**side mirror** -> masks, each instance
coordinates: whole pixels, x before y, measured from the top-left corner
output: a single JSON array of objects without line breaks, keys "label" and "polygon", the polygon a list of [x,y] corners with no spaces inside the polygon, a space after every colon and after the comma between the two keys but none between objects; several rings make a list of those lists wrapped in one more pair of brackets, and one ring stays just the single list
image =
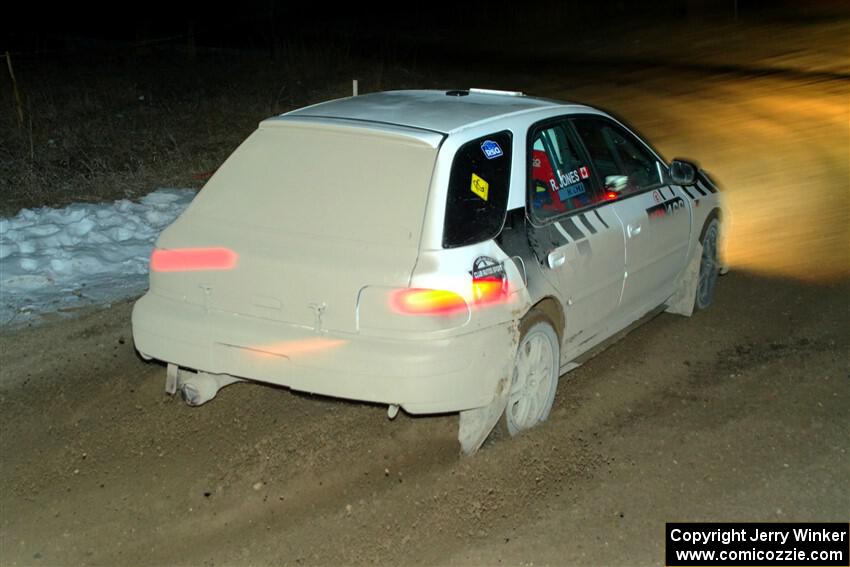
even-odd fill
[{"label": "side mirror", "polygon": [[668,176],[669,177],[669,181],[676,185],[684,186],[696,184],[696,179],[698,167],[693,163],[689,161],[678,159],[674,159],[670,164]]}]

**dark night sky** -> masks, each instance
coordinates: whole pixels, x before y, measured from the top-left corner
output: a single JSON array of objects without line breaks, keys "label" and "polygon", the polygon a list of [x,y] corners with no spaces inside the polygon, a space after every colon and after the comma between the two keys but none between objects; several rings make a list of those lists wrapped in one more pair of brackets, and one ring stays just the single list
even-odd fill
[{"label": "dark night sky", "polygon": [[665,18],[675,24],[704,19],[733,19],[736,5],[738,17],[751,19],[779,15],[783,17],[815,17],[843,3],[837,0],[823,0],[800,7],[798,2],[772,0],[660,0],[650,3],[609,0],[582,1],[576,0],[541,0],[530,4],[501,0],[466,2],[433,2],[400,9],[398,5],[352,3],[331,9],[313,2],[296,3],[253,0],[222,4],[206,3],[177,3],[158,0],[144,3],[56,3],[46,9],[33,5],[16,14],[4,9],[7,15],[0,26],[0,49],[31,51],[93,46],[105,42],[140,42],[184,36],[192,30],[198,46],[261,48],[290,39],[320,41],[327,37],[369,37],[392,41],[417,33],[457,31],[473,28],[490,32],[490,41],[497,41],[500,34],[537,33],[546,26],[546,33],[561,29],[576,33],[593,33],[610,23],[643,18]]}]

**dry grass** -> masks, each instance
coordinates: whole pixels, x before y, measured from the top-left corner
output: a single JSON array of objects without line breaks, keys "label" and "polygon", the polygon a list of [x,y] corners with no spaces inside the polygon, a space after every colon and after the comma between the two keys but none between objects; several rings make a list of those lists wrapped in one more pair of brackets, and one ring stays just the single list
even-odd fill
[{"label": "dry grass", "polygon": [[368,63],[354,59],[345,45],[330,45],[318,51],[301,44],[282,47],[274,61],[264,52],[217,51],[200,54],[191,63],[185,54],[172,49],[114,55],[77,53],[50,58],[13,58],[24,109],[24,126],[19,128],[11,83],[4,73],[0,86],[0,215],[7,216],[24,207],[57,206],[74,201],[94,201],[137,197],[161,186],[200,187],[205,179],[264,118],[314,102],[350,94],[352,78],[359,78],[361,91],[418,86],[422,84],[410,65],[380,61]]}]

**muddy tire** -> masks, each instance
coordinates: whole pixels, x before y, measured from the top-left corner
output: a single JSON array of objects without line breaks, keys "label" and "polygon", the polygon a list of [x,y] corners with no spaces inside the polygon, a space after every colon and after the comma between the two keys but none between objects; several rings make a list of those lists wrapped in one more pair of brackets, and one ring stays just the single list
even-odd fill
[{"label": "muddy tire", "polygon": [[699,271],[697,288],[695,297],[694,310],[705,310],[712,304],[714,290],[720,271],[720,266],[718,258],[718,245],[720,226],[719,221],[715,218],[710,221],[704,232],[702,240],[702,253]]},{"label": "muddy tire", "polygon": [[519,345],[515,356],[507,405],[498,428],[503,435],[514,436],[523,431],[534,427],[548,418],[553,405],[558,382],[560,357],[558,336],[551,324],[542,314],[532,313],[523,323]]}]

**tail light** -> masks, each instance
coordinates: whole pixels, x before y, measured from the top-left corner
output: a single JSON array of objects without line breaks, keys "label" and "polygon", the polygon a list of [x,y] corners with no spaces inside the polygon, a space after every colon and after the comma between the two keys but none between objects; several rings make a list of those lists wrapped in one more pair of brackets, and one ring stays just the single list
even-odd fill
[{"label": "tail light", "polygon": [[461,312],[467,309],[466,301],[458,294],[451,291],[445,290],[414,288],[407,288],[392,292],[391,303],[394,310],[399,313],[413,315],[448,315]]},{"label": "tail light", "polygon": [[480,279],[473,279],[472,287],[473,289],[473,297],[476,304],[486,304],[496,302],[504,299],[507,295],[507,280],[503,277],[490,276]]},{"label": "tail light", "polygon": [[392,308],[396,313],[410,315],[455,315],[467,312],[470,307],[483,306],[506,301],[508,296],[508,280],[503,264],[491,258],[482,256],[475,260],[472,272],[471,292],[463,293],[467,298],[457,292],[439,289],[421,288],[409,288],[392,291],[390,303]]},{"label": "tail light", "polygon": [[507,297],[508,293],[507,284],[508,284],[507,277],[503,264],[492,258],[485,256],[481,256],[475,260],[472,272],[472,286],[473,298],[476,304],[487,304],[502,301]]},{"label": "tail light", "polygon": [[163,272],[195,271],[204,270],[228,270],[235,267],[238,257],[237,253],[227,248],[184,248],[180,249],[157,249],[153,251],[150,261],[152,271]]}]

